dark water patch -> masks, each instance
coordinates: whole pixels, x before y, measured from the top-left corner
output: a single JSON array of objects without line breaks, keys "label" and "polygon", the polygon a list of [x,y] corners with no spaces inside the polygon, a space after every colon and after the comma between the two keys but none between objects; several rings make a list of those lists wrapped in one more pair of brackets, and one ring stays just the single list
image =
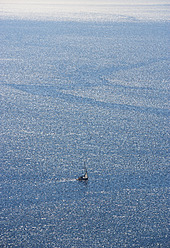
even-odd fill
[{"label": "dark water patch", "polygon": [[108,102],[101,101],[86,97],[78,96],[72,94],[60,92],[56,87],[52,86],[32,85],[13,85],[11,84],[7,86],[9,86],[22,91],[35,95],[40,95],[46,97],[60,98],[61,99],[65,101],[70,103],[89,104],[93,106],[98,106],[96,107],[103,108],[120,109],[126,111],[134,111],[142,113],[149,113],[159,115],[169,116],[170,112],[169,109],[165,109],[149,107],[138,106],[125,104],[119,104]]}]

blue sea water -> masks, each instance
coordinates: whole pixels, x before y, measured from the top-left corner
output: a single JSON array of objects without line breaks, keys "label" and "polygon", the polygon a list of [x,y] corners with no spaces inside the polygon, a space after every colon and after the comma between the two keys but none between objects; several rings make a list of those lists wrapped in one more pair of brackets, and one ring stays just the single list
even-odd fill
[{"label": "blue sea water", "polygon": [[[2,186],[1,201],[1,247],[68,247],[73,248],[88,247],[130,247],[170,247],[169,228],[169,164],[168,155],[169,143],[169,108],[168,104],[169,92],[169,22],[98,22],[1,20],[1,83],[0,87],[1,103],[1,126],[0,130],[1,140],[1,182]],[[85,160],[89,177],[88,182],[79,182],[74,180],[83,173],[83,164]]]}]

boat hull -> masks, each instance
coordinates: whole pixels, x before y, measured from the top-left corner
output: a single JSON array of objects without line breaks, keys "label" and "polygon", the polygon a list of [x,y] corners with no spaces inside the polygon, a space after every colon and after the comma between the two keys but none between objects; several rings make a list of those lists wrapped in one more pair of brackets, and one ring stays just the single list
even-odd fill
[{"label": "boat hull", "polygon": [[89,179],[84,177],[80,177],[76,180],[81,181],[87,181]]}]

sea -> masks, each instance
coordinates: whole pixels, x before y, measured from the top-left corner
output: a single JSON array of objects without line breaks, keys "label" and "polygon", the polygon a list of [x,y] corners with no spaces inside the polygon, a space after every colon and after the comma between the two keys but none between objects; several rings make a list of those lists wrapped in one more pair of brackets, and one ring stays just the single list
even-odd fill
[{"label": "sea", "polygon": [[[1,72],[0,77],[0,136],[1,202],[0,247],[35,248],[123,248],[170,247],[169,225],[170,215],[169,209],[170,205],[169,146],[169,122],[170,42],[170,6],[167,1],[159,1],[137,5],[113,4],[109,1],[98,4],[95,0],[93,4],[73,3],[57,4],[54,0],[50,2],[32,1],[28,3],[15,0],[12,5],[9,1],[0,3],[0,55]],[[88,173],[89,181],[76,181],[78,177],[84,174],[84,163]]]}]

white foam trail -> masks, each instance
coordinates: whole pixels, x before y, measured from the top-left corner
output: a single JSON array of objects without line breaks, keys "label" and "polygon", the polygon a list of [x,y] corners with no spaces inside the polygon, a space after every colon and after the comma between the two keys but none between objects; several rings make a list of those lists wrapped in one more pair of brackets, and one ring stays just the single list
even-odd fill
[{"label": "white foam trail", "polygon": [[76,179],[56,179],[55,182],[58,183],[72,182],[76,181]]}]

